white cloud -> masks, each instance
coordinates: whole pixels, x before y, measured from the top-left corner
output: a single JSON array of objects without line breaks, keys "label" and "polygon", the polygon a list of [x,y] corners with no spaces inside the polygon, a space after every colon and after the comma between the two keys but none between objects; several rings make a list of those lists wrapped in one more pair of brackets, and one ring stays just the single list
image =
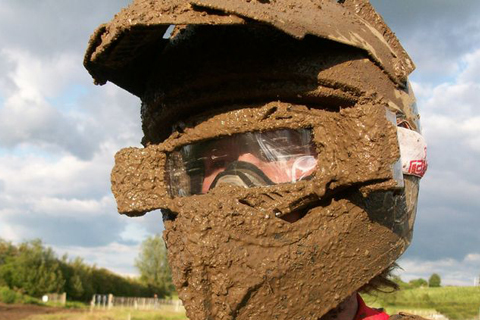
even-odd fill
[{"label": "white cloud", "polygon": [[137,243],[143,240],[148,234],[161,232],[163,226],[159,212],[149,214],[144,217],[133,219],[119,215],[116,211],[116,204],[110,190],[110,171],[113,165],[113,155],[117,144],[110,142],[91,161],[84,161],[71,156],[48,159],[41,155],[32,155],[22,156],[8,155],[0,157],[0,179],[3,191],[0,195],[0,215],[1,237],[13,241],[20,241],[40,237],[49,244],[82,245],[86,247],[105,245],[113,241]]},{"label": "white cloud", "polygon": [[8,156],[0,157],[0,177],[4,182],[5,192],[11,196],[26,200],[34,198],[38,199],[42,197],[87,198],[96,196],[100,198],[109,192],[108,188],[109,182],[109,172],[113,164],[113,155],[105,155],[99,156],[90,161],[83,161],[71,156],[65,156],[58,159],[47,159],[40,155],[29,155],[24,157],[14,156]]},{"label": "white cloud", "polygon": [[[3,92],[3,106],[0,105],[0,146],[11,148],[25,146],[36,146],[57,153],[66,152],[85,160],[91,159],[106,140],[111,139],[117,142],[121,139],[136,137],[136,144],[140,139],[139,100],[127,93],[111,85],[101,92],[94,88],[88,75],[81,64],[81,54],[58,53],[51,56],[43,57],[17,49],[5,49],[0,52],[0,57],[9,62],[8,72],[3,75],[1,83],[11,83]],[[79,85],[83,94],[73,94],[75,87],[78,92]],[[66,92],[70,92],[70,97],[65,98]]]},{"label": "white cloud", "polygon": [[[439,115],[451,117],[454,120],[464,120],[476,113],[478,98],[478,91],[480,88],[480,83],[465,83],[457,79],[454,83],[443,83],[435,87],[432,91],[430,98],[422,102],[423,112],[432,116]],[[429,121],[429,117],[425,116],[423,117]]]},{"label": "white cloud", "polygon": [[448,285],[471,286],[474,282],[474,278],[479,276],[480,272],[479,268],[480,254],[476,253],[467,254],[464,259],[458,260],[449,258],[436,260],[402,259],[399,263],[400,267],[405,270],[397,270],[403,280],[408,282],[413,279],[422,278],[427,280],[434,273],[439,274],[442,280],[442,285]]},{"label": "white cloud", "polygon": [[418,69],[414,74],[415,79],[437,84],[448,79],[454,78],[462,68],[458,63],[458,58],[476,49],[480,40],[480,24],[478,17],[480,10],[480,2],[473,0],[464,0],[460,6],[457,2],[446,0],[424,0],[420,1],[412,0],[392,1],[370,0],[376,9],[380,12],[389,26],[393,30],[417,65]]},{"label": "white cloud", "polygon": [[64,51],[83,53],[90,35],[99,24],[110,20],[120,9],[128,4],[131,0],[101,1],[89,0],[75,1],[40,0],[34,1],[2,0],[2,5],[0,11],[0,40],[3,46],[23,47],[42,56],[49,55],[53,52]]},{"label": "white cloud", "polygon": [[66,253],[71,258],[79,257],[84,259],[85,262],[89,264],[94,264],[100,267],[104,267],[108,266],[108,269],[122,275],[135,277],[140,275],[134,266],[134,259],[138,256],[140,247],[139,245],[127,245],[116,242],[112,242],[107,245],[95,247],[87,248],[80,246],[53,246],[54,251],[61,256]]},{"label": "white cloud", "polygon": [[[132,241],[138,243],[142,242],[144,240],[148,237],[149,233],[144,226],[138,223],[134,223],[134,221],[130,221],[132,223],[128,223],[123,231],[120,235],[121,239],[125,241]],[[160,225],[155,226],[158,228],[159,226]]]},{"label": "white cloud", "polygon": [[105,196],[99,200],[89,199],[84,200],[74,199],[64,199],[53,197],[43,197],[32,202],[31,211],[53,216],[73,216],[82,219],[86,219],[99,218],[102,213],[115,207],[114,200],[111,196]]},{"label": "white cloud", "polygon": [[[2,239],[4,239],[15,242],[19,242],[21,239],[12,227],[8,224],[6,224],[2,223],[1,225],[0,223],[0,234]],[[0,214],[2,214],[2,211],[0,211]]]},{"label": "white cloud", "polygon": [[[424,133],[428,143],[429,170],[421,183],[420,198],[415,233],[412,246],[401,261],[400,265],[405,269],[404,273],[407,280],[420,277],[427,278],[434,272],[440,273],[445,284],[472,285],[474,276],[478,276],[478,245],[480,238],[477,227],[480,223],[478,213],[480,209],[480,173],[478,169],[480,165],[480,123],[479,104],[480,80],[476,74],[479,69],[480,46],[470,47],[470,51],[455,59],[456,68],[460,71],[454,76],[439,82],[418,80],[413,83],[418,99]],[[420,69],[416,72],[430,72]],[[429,78],[419,76],[419,80]]]},{"label": "white cloud", "polygon": [[471,83],[476,84],[480,83],[480,49],[479,49],[467,54],[463,59],[462,65],[466,66],[465,67],[461,74],[460,74],[458,78],[459,82],[464,83]]},{"label": "white cloud", "polygon": [[15,85],[18,90],[17,94],[18,98],[35,102],[39,102],[46,97],[53,97],[63,90],[72,81],[78,81],[84,69],[80,63],[82,56],[80,52],[75,54],[65,52],[53,53],[47,57],[41,57],[32,52],[27,51],[23,49],[5,48],[0,51],[1,57],[16,67],[11,72],[6,75]]},{"label": "white cloud", "polygon": [[[473,263],[479,263],[480,261],[480,254],[468,254],[465,259],[466,262]],[[478,272],[480,275],[480,270]]]},{"label": "white cloud", "polygon": [[11,147],[26,143],[30,144],[51,145],[66,149],[82,158],[91,157],[95,149],[95,145],[88,135],[83,134],[75,120],[53,107],[47,100],[56,96],[70,85],[80,73],[81,67],[78,62],[81,57],[68,54],[60,54],[49,59],[41,59],[31,53],[17,49],[3,49],[0,53],[0,58],[6,60],[11,64],[10,71],[3,75],[4,79],[3,83],[8,82],[12,84],[10,88],[4,92],[3,106],[0,110],[0,125],[3,129],[0,133],[0,145]]}]

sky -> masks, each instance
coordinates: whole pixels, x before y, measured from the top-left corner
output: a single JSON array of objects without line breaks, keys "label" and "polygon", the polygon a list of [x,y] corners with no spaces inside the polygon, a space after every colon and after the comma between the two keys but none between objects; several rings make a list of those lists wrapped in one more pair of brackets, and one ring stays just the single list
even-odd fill
[{"label": "sky", "polygon": [[[139,218],[128,218],[117,213],[114,199],[110,191],[109,177],[115,152],[124,147],[133,146],[140,147],[141,133],[139,99],[109,83],[102,87],[94,86],[82,63],[89,36],[98,25],[109,20],[130,1],[59,0],[1,0],[0,7],[0,237],[15,243],[39,237],[60,255],[67,252],[70,257],[81,256],[87,262],[126,275],[137,275],[134,263],[141,242],[150,235],[163,232],[161,213],[156,211]],[[461,4],[450,0],[371,0],[374,5],[397,35],[418,67],[410,77],[418,102],[424,134],[428,144],[429,169],[422,181],[413,243],[399,262],[401,279],[427,278],[434,272],[440,274],[445,285],[472,285],[474,278],[480,275],[480,172],[480,94],[480,0],[462,0]]]}]

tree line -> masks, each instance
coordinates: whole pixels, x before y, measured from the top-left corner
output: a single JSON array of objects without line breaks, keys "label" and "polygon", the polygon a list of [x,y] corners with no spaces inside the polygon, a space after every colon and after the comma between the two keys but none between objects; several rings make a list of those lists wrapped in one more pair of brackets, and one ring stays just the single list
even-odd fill
[{"label": "tree line", "polygon": [[399,276],[394,276],[393,275],[392,280],[398,284],[400,289],[404,290],[409,289],[414,289],[418,288],[427,287],[434,288],[441,287],[441,278],[439,274],[435,273],[434,273],[429,277],[428,281],[422,278],[413,279],[408,282],[404,282]]},{"label": "tree line", "polygon": [[[18,245],[14,245],[10,242],[0,239],[0,287],[7,287],[21,293],[35,297],[39,297],[47,293],[59,293],[66,292],[69,300],[89,301],[93,294],[111,294],[119,296],[154,297],[152,296],[164,297],[172,293],[171,278],[169,274],[162,273],[153,281],[144,273],[140,279],[123,277],[108,270],[87,264],[80,258],[69,260],[66,254],[60,259],[51,248],[44,246],[40,239],[24,242]],[[144,258],[140,255],[136,262],[137,265],[142,263]],[[142,250],[146,246],[142,244]]]}]

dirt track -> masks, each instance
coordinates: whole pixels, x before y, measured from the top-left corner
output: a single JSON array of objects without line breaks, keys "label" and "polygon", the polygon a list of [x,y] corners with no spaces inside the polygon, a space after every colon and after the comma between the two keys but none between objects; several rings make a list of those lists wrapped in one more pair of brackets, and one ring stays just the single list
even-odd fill
[{"label": "dirt track", "polygon": [[31,315],[38,314],[49,314],[61,312],[65,312],[65,309],[39,306],[33,305],[20,305],[16,304],[12,305],[0,303],[0,320],[18,320],[23,319]]}]

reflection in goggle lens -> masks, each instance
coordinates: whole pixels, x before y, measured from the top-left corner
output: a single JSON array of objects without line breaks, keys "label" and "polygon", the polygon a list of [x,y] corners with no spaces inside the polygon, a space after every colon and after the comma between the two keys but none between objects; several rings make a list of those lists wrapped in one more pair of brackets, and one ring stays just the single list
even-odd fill
[{"label": "reflection in goggle lens", "polygon": [[265,186],[283,183],[292,183],[311,178],[317,163],[317,154],[312,141],[311,129],[283,129],[267,132],[252,132],[233,135],[195,143],[183,146],[167,155],[166,176],[171,196],[186,196],[205,193],[209,190],[222,184],[228,184],[246,187]]}]

